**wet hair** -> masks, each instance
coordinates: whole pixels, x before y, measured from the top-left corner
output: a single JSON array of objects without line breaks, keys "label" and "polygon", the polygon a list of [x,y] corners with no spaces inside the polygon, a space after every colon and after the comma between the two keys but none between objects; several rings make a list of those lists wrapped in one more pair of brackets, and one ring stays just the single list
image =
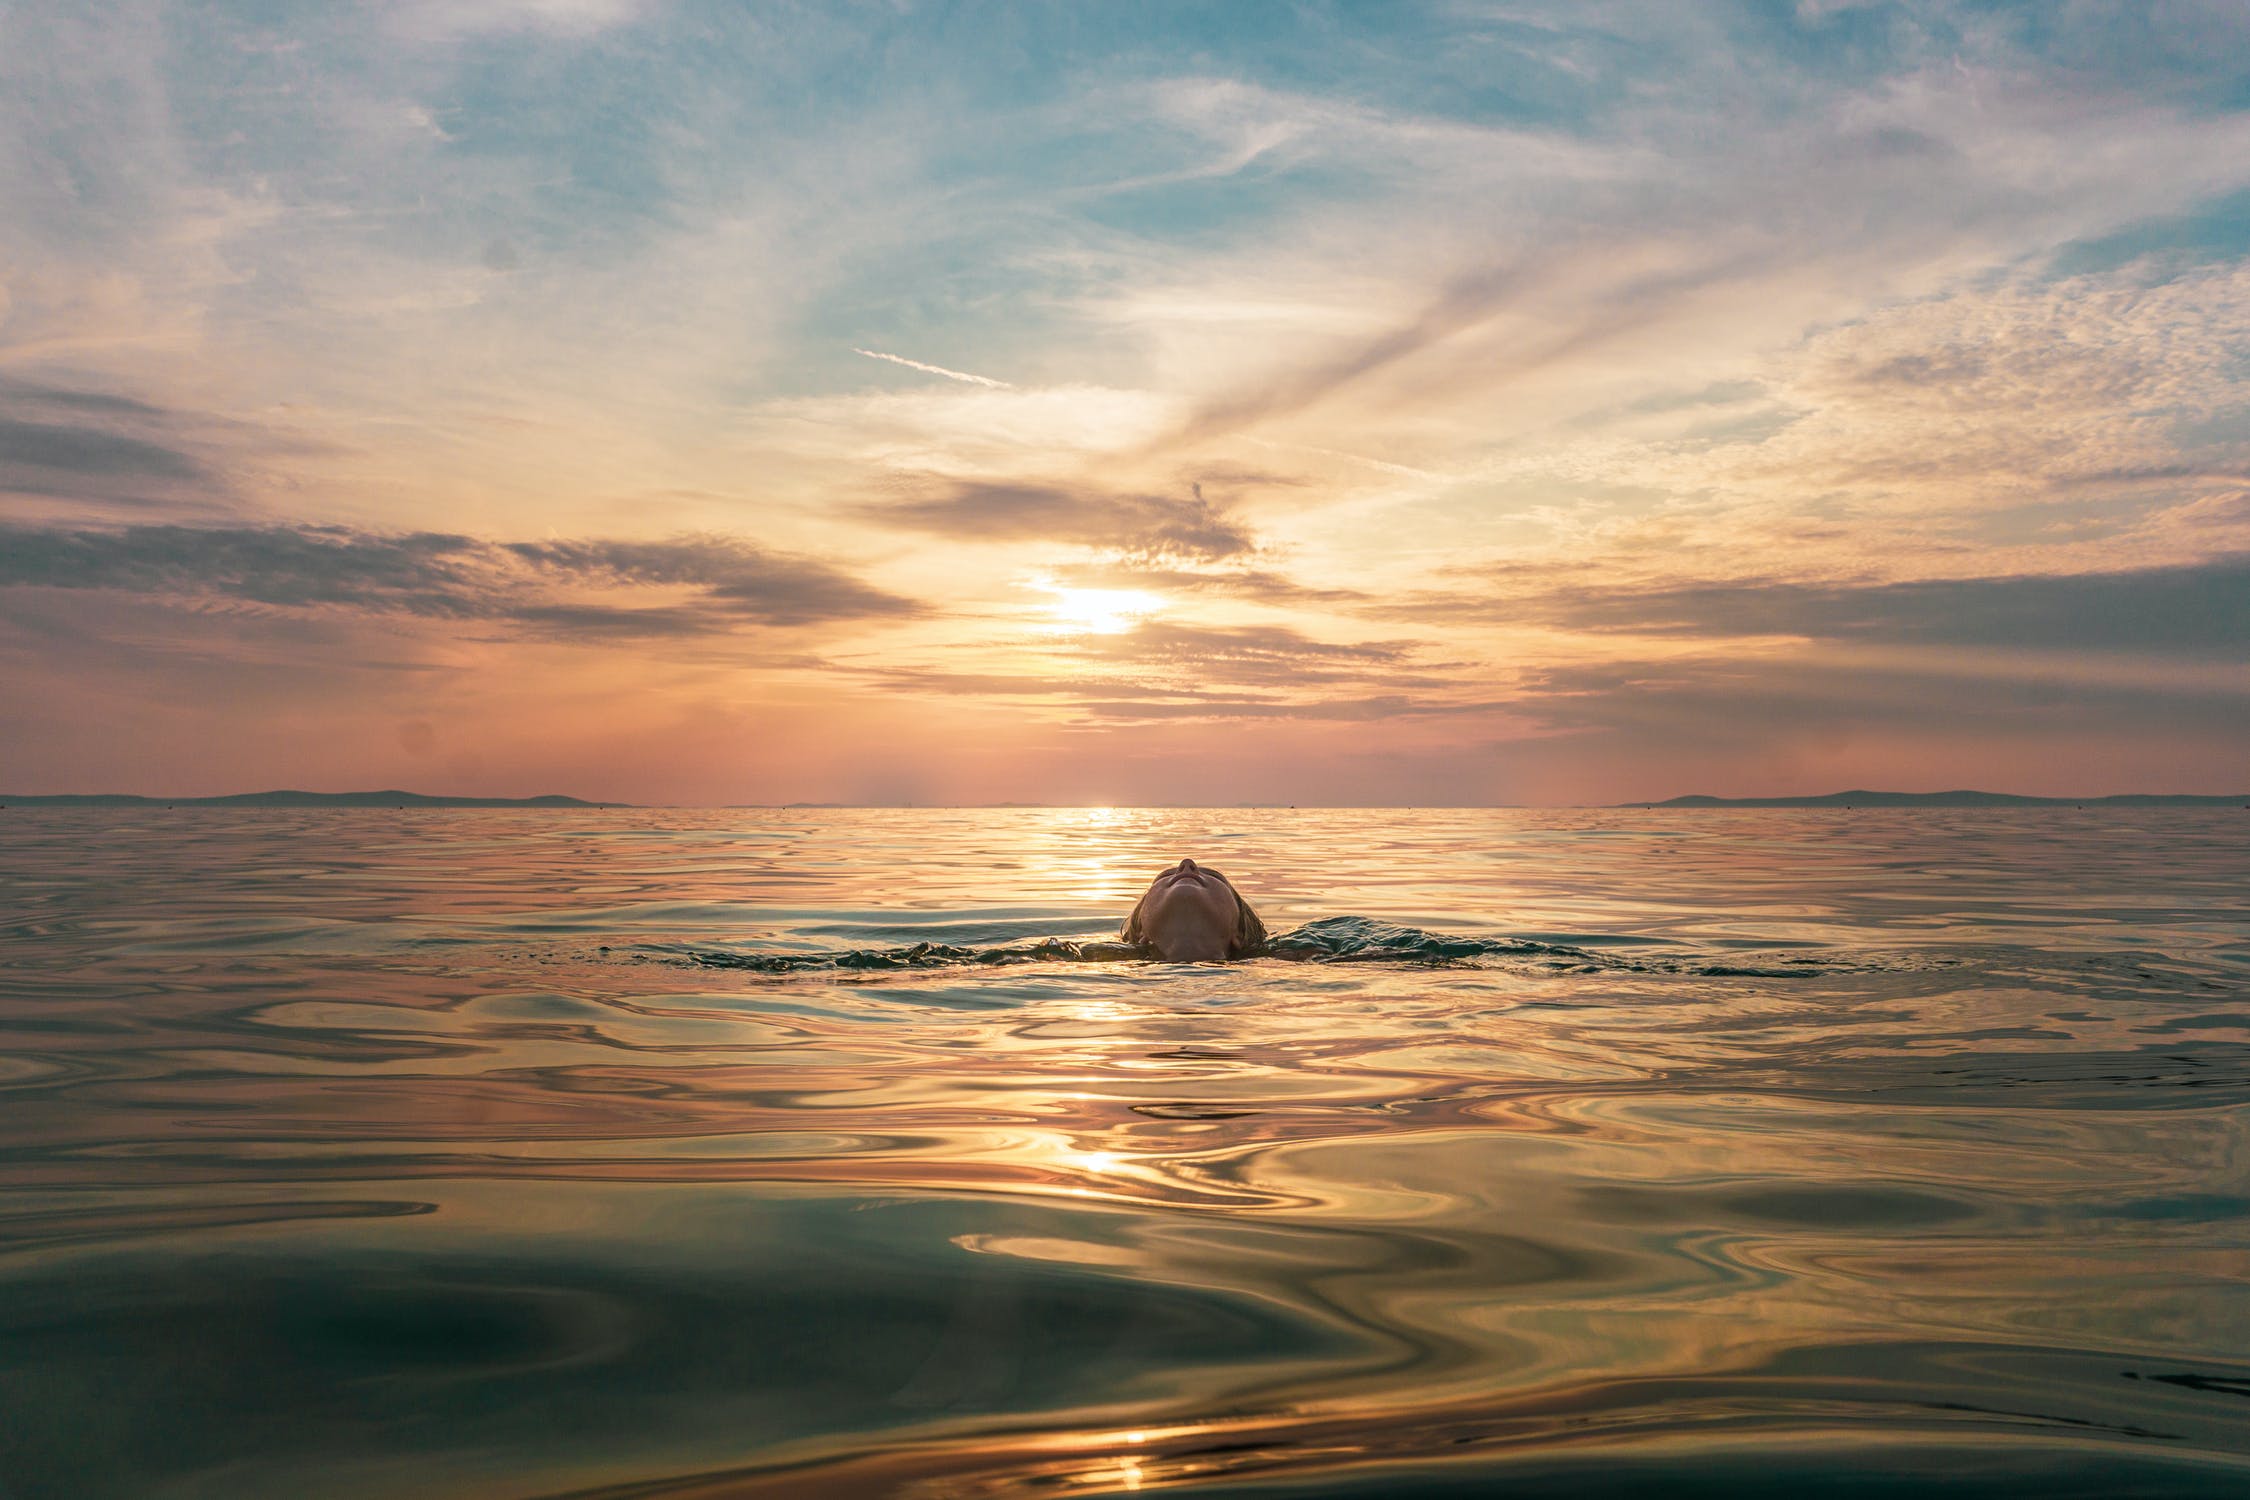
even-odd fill
[{"label": "wet hair", "polygon": [[[1218,878],[1235,897],[1237,908],[1234,930],[1228,940],[1227,957],[1233,959],[1250,956],[1263,948],[1268,939],[1268,932],[1260,917],[1223,873],[1207,866],[1200,866],[1205,872]],[[1126,918],[1120,934],[1122,942],[1137,947],[1151,946],[1142,923],[1142,910],[1147,898],[1146,892]]]}]

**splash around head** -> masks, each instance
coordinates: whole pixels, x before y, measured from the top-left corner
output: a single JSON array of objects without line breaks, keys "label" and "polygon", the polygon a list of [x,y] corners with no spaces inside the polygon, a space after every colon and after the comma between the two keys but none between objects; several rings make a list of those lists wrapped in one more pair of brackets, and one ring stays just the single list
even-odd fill
[{"label": "splash around head", "polygon": [[1207,962],[1246,957],[1263,947],[1268,935],[1260,918],[1221,872],[1185,859],[1157,875],[1125,921],[1121,934],[1123,942],[1153,950],[1156,956],[1166,962]]}]

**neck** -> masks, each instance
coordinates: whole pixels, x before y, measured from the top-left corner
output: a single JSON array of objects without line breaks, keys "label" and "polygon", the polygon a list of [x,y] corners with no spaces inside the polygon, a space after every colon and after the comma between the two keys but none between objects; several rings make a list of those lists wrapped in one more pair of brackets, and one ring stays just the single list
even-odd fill
[{"label": "neck", "polygon": [[1152,944],[1164,960],[1171,962],[1200,962],[1223,961],[1228,955],[1228,943],[1223,937],[1195,934],[1159,939]]}]

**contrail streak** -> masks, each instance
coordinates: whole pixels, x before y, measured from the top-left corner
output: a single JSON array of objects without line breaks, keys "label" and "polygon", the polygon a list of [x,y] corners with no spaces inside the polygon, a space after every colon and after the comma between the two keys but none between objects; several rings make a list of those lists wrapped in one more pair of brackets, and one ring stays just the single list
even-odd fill
[{"label": "contrail streak", "polygon": [[1318,454],[1364,465],[1379,470],[1421,480],[1442,481],[1449,479],[1447,475],[1346,451],[1298,443],[1279,442],[1252,436],[1249,441],[1260,446],[1277,449],[1287,449]]},{"label": "contrail streak", "polygon": [[855,347],[853,352],[872,359],[880,360],[957,381],[995,389],[1013,389],[1008,382],[921,362],[890,353]]}]

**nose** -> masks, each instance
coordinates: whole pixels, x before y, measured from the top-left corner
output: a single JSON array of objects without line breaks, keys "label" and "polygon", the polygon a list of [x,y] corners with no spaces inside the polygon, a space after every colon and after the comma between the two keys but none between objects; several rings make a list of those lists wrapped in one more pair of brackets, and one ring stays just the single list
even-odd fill
[{"label": "nose", "polygon": [[1192,858],[1183,858],[1178,867],[1182,871],[1191,873],[1196,872],[1198,868]]}]

